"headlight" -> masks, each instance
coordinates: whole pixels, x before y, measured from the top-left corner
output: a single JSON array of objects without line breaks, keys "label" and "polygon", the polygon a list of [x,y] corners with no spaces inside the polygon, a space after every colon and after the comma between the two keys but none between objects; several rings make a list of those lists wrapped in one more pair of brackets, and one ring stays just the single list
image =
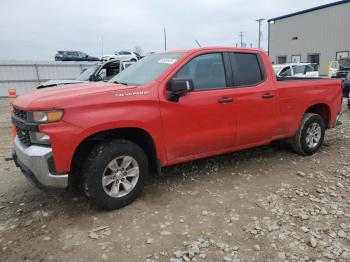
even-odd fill
[{"label": "headlight", "polygon": [[41,123],[49,123],[56,122],[61,120],[63,116],[63,110],[54,110],[52,111],[33,111],[32,114],[32,119],[34,122]]}]

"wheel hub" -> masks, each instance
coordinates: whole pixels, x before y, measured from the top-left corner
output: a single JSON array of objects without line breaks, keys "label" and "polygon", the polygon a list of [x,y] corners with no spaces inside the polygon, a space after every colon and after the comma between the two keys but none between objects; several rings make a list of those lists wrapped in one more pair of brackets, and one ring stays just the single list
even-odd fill
[{"label": "wheel hub", "polygon": [[306,143],[310,148],[314,148],[318,146],[321,139],[322,131],[321,126],[317,123],[312,123],[307,130],[306,137]]},{"label": "wheel hub", "polygon": [[109,196],[117,198],[122,197],[126,195],[132,191],[136,185],[139,177],[139,166],[137,162],[133,157],[129,156],[121,156],[113,159],[106,167],[102,176],[102,185],[104,190]]}]

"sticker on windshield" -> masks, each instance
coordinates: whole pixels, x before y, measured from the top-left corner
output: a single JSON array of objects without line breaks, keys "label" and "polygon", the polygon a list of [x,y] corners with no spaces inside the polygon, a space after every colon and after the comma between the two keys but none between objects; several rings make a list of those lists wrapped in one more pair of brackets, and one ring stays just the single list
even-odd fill
[{"label": "sticker on windshield", "polygon": [[158,63],[173,64],[177,61],[177,59],[173,59],[163,58],[159,60],[158,59]]}]

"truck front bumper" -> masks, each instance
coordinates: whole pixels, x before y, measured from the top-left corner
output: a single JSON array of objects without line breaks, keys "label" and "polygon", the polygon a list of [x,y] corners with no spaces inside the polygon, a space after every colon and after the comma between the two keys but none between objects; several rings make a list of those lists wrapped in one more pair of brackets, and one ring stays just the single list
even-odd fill
[{"label": "truck front bumper", "polygon": [[20,142],[17,136],[14,141],[14,149],[12,157],[16,164],[21,170],[25,177],[31,182],[41,189],[63,189],[68,187],[68,178],[69,174],[56,174],[50,169],[49,162],[52,157],[52,149],[51,147],[36,145],[32,145],[28,147],[24,147]]}]

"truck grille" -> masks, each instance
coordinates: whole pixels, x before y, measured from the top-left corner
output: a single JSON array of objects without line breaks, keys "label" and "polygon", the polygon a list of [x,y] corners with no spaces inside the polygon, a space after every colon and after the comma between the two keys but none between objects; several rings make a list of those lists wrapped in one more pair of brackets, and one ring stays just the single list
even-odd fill
[{"label": "truck grille", "polygon": [[[30,131],[28,130],[23,129],[17,126],[16,127],[16,133],[21,143],[26,146],[30,146],[31,144],[30,135]],[[27,115],[28,116],[26,111],[15,108],[13,108],[13,112],[15,116],[21,119],[26,120],[28,119]]]},{"label": "truck grille", "polygon": [[12,109],[14,109],[13,113],[14,111],[14,115],[22,119],[27,120],[27,113],[26,111],[15,108]]},{"label": "truck grille", "polygon": [[18,138],[22,144],[26,146],[30,146],[31,144],[30,135],[29,130],[25,130],[20,128],[16,126],[16,133],[18,137]]}]

